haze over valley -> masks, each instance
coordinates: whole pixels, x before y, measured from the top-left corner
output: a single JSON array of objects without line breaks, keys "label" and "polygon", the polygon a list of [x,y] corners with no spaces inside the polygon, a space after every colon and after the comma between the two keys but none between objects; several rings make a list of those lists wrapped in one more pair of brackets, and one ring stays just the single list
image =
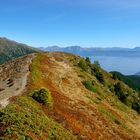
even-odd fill
[{"label": "haze over valley", "polygon": [[85,57],[90,57],[92,62],[98,60],[102,68],[103,68],[109,72],[110,71],[117,71],[122,73],[126,75],[133,75],[140,71],[140,63],[137,62],[140,62],[140,47],[136,47],[132,49],[128,48],[121,48],[117,47],[111,48],[94,48],[96,47],[90,48],[85,48],[78,46],[65,47],[65,48],[60,47],[56,46],[51,46],[53,47],[49,47],[45,48],[41,47],[40,49],[44,51],[56,51],[67,52],[79,55]]}]

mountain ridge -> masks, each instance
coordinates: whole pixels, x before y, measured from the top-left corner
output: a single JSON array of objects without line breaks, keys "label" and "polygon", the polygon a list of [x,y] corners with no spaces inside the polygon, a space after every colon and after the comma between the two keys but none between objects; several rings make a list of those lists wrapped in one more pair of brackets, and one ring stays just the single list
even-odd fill
[{"label": "mountain ridge", "polygon": [[[88,58],[85,59],[72,54],[59,52],[50,52],[48,53],[37,53],[29,66],[29,71],[30,73],[24,90],[21,95],[14,96],[10,98],[10,104],[6,107],[0,110],[0,126],[1,124],[0,138],[14,139],[20,139],[24,137],[26,139],[39,139],[46,140],[44,139],[71,140],[86,139],[90,140],[95,139],[111,139],[115,140],[124,139],[140,139],[139,131],[140,129],[140,117],[137,112],[131,109],[130,103],[137,102],[138,97],[137,93],[122,82],[118,80],[113,79],[112,75],[94,64],[92,64]],[[42,87],[46,87],[51,94],[52,98],[48,103],[52,103],[51,107],[43,104],[41,98],[38,100],[32,96],[35,94],[37,98],[37,93],[43,91]],[[19,58],[18,61],[24,62],[26,59]],[[15,63],[16,65],[17,60],[8,63]],[[6,80],[0,79],[7,84],[8,84]],[[117,86],[121,89],[118,93]],[[8,88],[12,89],[13,85]],[[3,68],[5,68],[5,64],[3,64]],[[16,67],[12,67],[14,71]],[[6,71],[4,75],[9,73]],[[24,68],[24,65],[20,66]],[[126,98],[126,101],[123,99]]]}]

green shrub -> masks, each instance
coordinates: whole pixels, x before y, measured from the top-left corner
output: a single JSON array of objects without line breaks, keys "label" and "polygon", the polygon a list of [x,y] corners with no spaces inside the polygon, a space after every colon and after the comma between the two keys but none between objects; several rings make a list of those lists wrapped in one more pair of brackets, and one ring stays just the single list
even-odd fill
[{"label": "green shrub", "polygon": [[103,75],[100,71],[96,72],[95,77],[96,75],[96,77],[99,81],[100,82],[103,84],[104,84],[104,79]]},{"label": "green shrub", "polygon": [[114,73],[112,73],[112,78],[115,80],[119,79],[120,80],[116,74]]},{"label": "green shrub", "polygon": [[136,110],[140,115],[140,104],[137,100],[137,102],[132,103],[132,109]]},{"label": "green shrub", "polygon": [[88,69],[88,65],[84,59],[81,59],[78,64],[78,65],[82,70],[87,71]]},{"label": "green shrub", "polygon": [[118,83],[114,85],[114,89],[116,96],[117,94],[118,99],[124,103],[126,102],[127,96],[125,93],[125,91],[122,84],[119,82]]},{"label": "green shrub", "polygon": [[94,61],[94,65],[97,67],[100,67],[100,65],[99,61]]},{"label": "green shrub", "polygon": [[53,101],[52,98],[50,91],[46,88],[42,88],[38,90],[36,90],[34,91],[32,97],[34,99],[40,103],[41,103],[48,106],[52,106]]},{"label": "green shrub", "polygon": [[95,76],[100,83],[104,84],[105,80],[104,81],[104,77],[99,67],[95,65],[95,66],[91,68],[91,74],[94,75],[95,75]]},{"label": "green shrub", "polygon": [[89,90],[93,92],[96,92],[96,88],[94,86],[93,81],[84,81],[82,82],[85,87]]},{"label": "green shrub", "polygon": [[91,64],[91,61],[89,57],[86,57],[85,61],[89,64]]}]

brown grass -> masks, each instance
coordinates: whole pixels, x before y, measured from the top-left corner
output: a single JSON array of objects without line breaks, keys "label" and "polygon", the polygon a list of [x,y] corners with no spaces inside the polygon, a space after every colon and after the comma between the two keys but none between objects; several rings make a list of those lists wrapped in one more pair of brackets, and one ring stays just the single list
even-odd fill
[{"label": "brown grass", "polygon": [[[73,61],[70,61],[76,58],[74,56],[69,54],[61,53],[48,53],[44,54],[38,54],[36,58],[34,59],[32,64],[30,68],[31,70],[30,80],[28,86],[28,91],[34,90],[35,88],[46,87],[51,91],[53,97],[54,103],[53,109],[49,109],[43,106],[42,108],[46,114],[58,122],[62,124],[65,128],[70,129],[73,133],[79,137],[79,139],[92,140],[101,139],[105,140],[112,139],[116,140],[123,139],[134,139],[138,138],[138,133],[135,133],[133,128],[133,133],[126,129],[131,126],[129,124],[125,123],[124,119],[127,114],[123,112],[123,113],[116,107],[112,107],[110,103],[107,101],[106,97],[103,99],[105,103],[102,104],[102,100],[97,104],[93,101],[98,101],[97,97],[101,96],[94,93],[94,94],[89,91],[82,85],[81,81],[83,77],[78,77],[79,72],[80,70],[76,67],[73,66]],[[108,92],[106,87],[101,87],[97,80],[95,81],[100,93],[104,92]],[[110,120],[108,117],[112,117],[105,113],[105,111],[110,112],[114,118],[120,122],[120,124],[116,124],[116,122]],[[90,75],[84,73],[84,77],[88,78],[96,79]],[[104,111],[100,112],[101,105],[104,105]],[[109,80],[109,76],[106,76],[109,82],[114,82],[113,80]],[[125,125],[128,125],[127,128]],[[114,97],[109,97],[112,98]]]}]

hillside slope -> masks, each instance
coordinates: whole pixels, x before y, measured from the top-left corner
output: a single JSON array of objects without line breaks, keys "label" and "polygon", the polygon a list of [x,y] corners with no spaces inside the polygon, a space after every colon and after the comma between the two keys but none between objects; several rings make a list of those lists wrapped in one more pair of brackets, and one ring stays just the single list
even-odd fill
[{"label": "hillside slope", "polygon": [[33,57],[34,59],[34,54],[30,54],[30,55],[22,57],[6,63],[7,64],[0,65],[0,106],[4,107],[5,106],[9,103],[9,101],[8,99],[13,96],[21,94],[25,88],[25,87],[27,83],[27,78],[29,74],[29,65],[31,64]]},{"label": "hillside slope", "polygon": [[36,49],[28,46],[24,44],[18,43],[14,41],[12,41],[6,38],[0,38],[0,64],[2,64],[10,60],[12,60],[21,56],[22,56],[35,52],[40,51]]},{"label": "hillside slope", "polygon": [[[30,72],[24,95],[10,98],[11,102],[6,108],[0,110],[0,133],[1,139],[15,139],[54,140],[73,140],[77,139],[82,140],[106,140],[110,139],[114,140],[118,140],[122,139],[127,140],[133,140],[140,139],[140,115],[136,111],[131,109],[132,105],[139,102],[138,94],[127,86],[122,82],[118,80],[114,80],[111,75],[100,68],[90,63],[89,59],[85,59],[71,54],[63,53],[45,53],[43,54],[37,54],[29,68]],[[46,99],[52,106],[45,105],[42,101],[41,94],[44,98],[43,92],[37,92],[44,87],[50,91],[53,100]]]},{"label": "hillside slope", "polygon": [[112,72],[111,72],[114,76],[115,77],[119,79],[129,86],[130,87],[137,91],[137,93],[138,91],[140,95],[140,76],[138,75],[124,75],[118,72],[114,72],[116,71]]}]

